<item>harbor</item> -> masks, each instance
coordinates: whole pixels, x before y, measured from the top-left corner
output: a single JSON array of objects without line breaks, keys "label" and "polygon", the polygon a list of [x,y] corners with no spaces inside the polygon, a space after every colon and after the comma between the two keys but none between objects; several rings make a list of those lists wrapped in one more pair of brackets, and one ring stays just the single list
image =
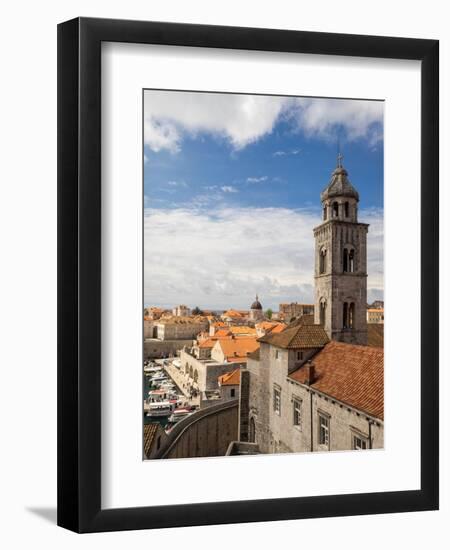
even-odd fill
[{"label": "harbor", "polygon": [[144,362],[143,377],[143,406],[144,424],[159,423],[168,434],[172,427],[182,419],[187,417],[200,407],[200,397],[197,391],[188,384],[180,371],[181,365],[178,358],[169,359],[157,359],[152,361],[148,360]]}]

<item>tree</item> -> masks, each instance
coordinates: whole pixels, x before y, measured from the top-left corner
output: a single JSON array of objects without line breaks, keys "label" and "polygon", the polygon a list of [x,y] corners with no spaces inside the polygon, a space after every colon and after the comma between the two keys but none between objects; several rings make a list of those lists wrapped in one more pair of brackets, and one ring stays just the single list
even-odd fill
[{"label": "tree", "polygon": [[273,312],[270,308],[266,310],[265,314],[267,318],[271,319],[273,314]]},{"label": "tree", "polygon": [[203,311],[197,306],[192,310],[192,314],[195,315],[203,315]]}]

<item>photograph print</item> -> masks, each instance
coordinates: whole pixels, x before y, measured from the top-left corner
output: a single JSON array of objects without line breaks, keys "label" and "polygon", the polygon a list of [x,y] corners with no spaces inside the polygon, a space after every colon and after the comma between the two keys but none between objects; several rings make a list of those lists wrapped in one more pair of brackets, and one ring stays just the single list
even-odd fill
[{"label": "photograph print", "polygon": [[383,202],[384,102],[368,99],[345,99],[179,91],[147,89],[143,91],[143,401],[143,460],[266,454],[380,450],[384,444],[384,359]]}]

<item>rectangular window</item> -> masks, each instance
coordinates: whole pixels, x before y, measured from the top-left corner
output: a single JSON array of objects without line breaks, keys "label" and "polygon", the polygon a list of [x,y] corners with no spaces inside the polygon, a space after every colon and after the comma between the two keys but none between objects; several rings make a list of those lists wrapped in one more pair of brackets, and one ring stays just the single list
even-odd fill
[{"label": "rectangular window", "polygon": [[297,360],[299,361],[303,360],[303,351],[297,351]]},{"label": "rectangular window", "polygon": [[329,417],[322,414],[319,414],[319,444],[322,445],[329,447],[329,423],[330,419]]},{"label": "rectangular window", "polygon": [[364,437],[359,435],[353,434],[352,437],[352,449],[355,450],[364,450],[368,448],[368,442],[367,438]]},{"label": "rectangular window", "polygon": [[235,397],[235,389],[231,389],[230,391],[230,395],[231,397]]},{"label": "rectangular window", "polygon": [[273,391],[273,404],[274,412],[279,415],[281,414],[281,390],[277,387],[275,387]]},{"label": "rectangular window", "polygon": [[301,428],[302,420],[302,416],[301,412],[302,402],[300,399],[294,397],[293,402],[293,425],[298,427]]},{"label": "rectangular window", "polygon": [[279,357],[279,351],[277,350],[275,350],[275,359],[278,359]]}]

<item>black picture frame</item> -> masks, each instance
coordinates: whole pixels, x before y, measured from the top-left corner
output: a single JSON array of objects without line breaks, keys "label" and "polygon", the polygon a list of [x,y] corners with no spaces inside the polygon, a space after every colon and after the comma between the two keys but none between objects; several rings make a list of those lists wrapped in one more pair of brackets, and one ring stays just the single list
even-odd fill
[{"label": "black picture frame", "polygon": [[[90,532],[263,521],[431,510],[438,509],[439,434],[438,413],[438,208],[439,140],[438,83],[439,43],[435,40],[336,34],[279,30],[85,18],[77,18],[58,25],[58,525],[77,532]],[[101,510],[101,148],[101,45],[102,41],[184,46],[417,60],[421,62],[421,425],[421,490],[178,505]]]}]

